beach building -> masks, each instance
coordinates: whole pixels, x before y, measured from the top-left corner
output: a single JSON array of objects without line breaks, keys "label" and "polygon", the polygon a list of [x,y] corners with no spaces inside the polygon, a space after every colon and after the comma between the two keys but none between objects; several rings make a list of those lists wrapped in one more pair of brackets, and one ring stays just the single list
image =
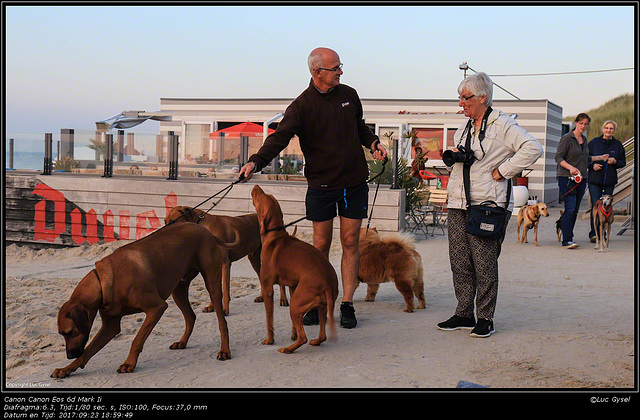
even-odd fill
[{"label": "beach building", "polygon": [[[232,137],[212,133],[246,122],[251,122],[276,128],[286,108],[294,99],[223,99],[161,98],[160,112],[171,116],[171,121],[160,121],[160,134],[174,133],[182,139],[185,146],[180,149],[180,159],[186,161],[190,156],[203,155],[217,162],[239,155],[239,162],[259,148],[266,133],[261,136],[251,136],[247,142],[248,151],[243,151],[238,136]],[[398,157],[404,157],[410,163],[414,157],[412,147],[418,143],[429,158],[426,164],[427,170],[446,181],[448,172],[442,161],[442,151],[454,148],[453,135],[456,130],[466,120],[456,100],[418,99],[362,99],[365,121],[380,138],[391,149],[393,141],[397,141]],[[524,171],[518,183],[528,187],[530,195],[547,202],[558,197],[555,152],[562,134],[562,108],[546,99],[535,100],[494,100],[494,107],[514,117],[518,124],[539,140],[544,147],[544,155],[531,167]],[[295,137],[288,148],[280,154],[295,159],[303,159]],[[414,138],[408,134],[414,131]]]},{"label": "beach building", "polygon": [[[73,160],[79,144],[94,141],[107,149],[95,148],[95,159],[78,160],[79,166],[63,171],[50,170],[40,173],[17,171],[6,171],[7,216],[5,237],[7,241],[71,246],[140,238],[162,226],[164,215],[175,205],[195,206],[206,202],[202,209],[220,214],[234,216],[254,211],[250,196],[251,185],[259,184],[280,201],[287,222],[299,219],[298,232],[310,232],[311,222],[304,220],[305,180],[303,176],[304,159],[295,136],[285,151],[249,183],[236,185],[231,191],[213,200],[211,194],[223,192],[236,177],[238,169],[277,126],[292,99],[223,99],[161,98],[160,111],[148,113],[125,111],[118,123],[94,132],[82,134],[78,130],[62,129],[58,156],[69,156]],[[399,158],[410,164],[414,157],[414,146],[419,145],[428,157],[426,168],[433,179],[425,179],[431,194],[446,192],[449,173],[442,160],[443,151],[454,148],[453,133],[466,120],[455,99],[439,100],[363,99],[364,120],[388,148],[392,163]],[[545,155],[513,181],[528,188],[527,194],[547,203],[558,201],[555,152],[563,131],[562,108],[545,99],[535,100],[494,100],[494,107],[508,114],[542,143]],[[371,224],[383,232],[402,232],[411,225],[410,204],[404,189],[387,184],[378,189],[370,188]],[[159,132],[144,135],[132,129],[148,117],[159,121]],[[432,225],[424,235],[446,234],[441,225],[436,226],[437,215],[433,213]],[[45,141],[51,158],[52,134],[45,134]]]}]

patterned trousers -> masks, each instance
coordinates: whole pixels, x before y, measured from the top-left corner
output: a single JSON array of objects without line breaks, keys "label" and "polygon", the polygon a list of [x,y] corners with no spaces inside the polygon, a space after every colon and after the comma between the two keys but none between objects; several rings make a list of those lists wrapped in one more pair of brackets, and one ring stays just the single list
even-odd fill
[{"label": "patterned trousers", "polygon": [[[498,261],[504,236],[504,231],[501,237],[493,239],[489,239],[476,236],[466,233],[467,211],[460,209],[449,209],[447,218],[448,230],[450,263],[453,276],[453,282],[454,290],[458,303],[455,314],[461,317],[470,318],[474,316],[474,300],[475,302],[477,318],[492,319],[496,308],[498,285]],[[505,228],[511,216],[511,212],[507,212]]]}]

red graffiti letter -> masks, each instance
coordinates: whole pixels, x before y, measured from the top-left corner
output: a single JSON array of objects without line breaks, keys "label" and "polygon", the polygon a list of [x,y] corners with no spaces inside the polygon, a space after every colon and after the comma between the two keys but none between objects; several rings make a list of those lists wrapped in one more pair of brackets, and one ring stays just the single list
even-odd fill
[{"label": "red graffiti letter", "polygon": [[114,228],[114,216],[112,210],[107,210],[103,215],[103,223],[104,229],[103,234],[105,242],[107,243],[115,241]]},{"label": "red graffiti letter", "polygon": [[[32,193],[45,197],[35,205],[35,213],[34,217],[35,231],[34,240],[42,239],[53,243],[66,229],[65,216],[65,198],[62,193],[40,182],[34,189]],[[54,229],[50,230],[46,228],[46,200],[54,201]]]},{"label": "red graffiti letter", "polygon": [[[141,238],[161,227],[159,220],[154,210],[149,210],[151,211],[144,212],[137,215],[136,220],[136,240]],[[146,228],[146,222],[148,220],[152,228]]]},{"label": "red graffiti letter", "polygon": [[172,191],[165,198],[165,207],[166,211],[165,213],[165,217],[169,214],[170,210],[176,206],[177,206],[177,198],[176,194]]},{"label": "red graffiti letter", "polygon": [[119,222],[120,226],[119,233],[119,238],[120,240],[129,239],[130,231],[130,227],[129,225],[130,221],[129,212],[127,211],[120,211],[119,214]]},{"label": "red graffiti letter", "polygon": [[93,245],[99,241],[97,234],[97,218],[95,210],[91,209],[86,214],[86,219],[85,223],[86,229],[86,237],[82,236],[82,216],[80,210],[76,208],[71,213],[71,232],[72,238],[76,244],[80,245],[85,242],[89,242],[90,245]]}]

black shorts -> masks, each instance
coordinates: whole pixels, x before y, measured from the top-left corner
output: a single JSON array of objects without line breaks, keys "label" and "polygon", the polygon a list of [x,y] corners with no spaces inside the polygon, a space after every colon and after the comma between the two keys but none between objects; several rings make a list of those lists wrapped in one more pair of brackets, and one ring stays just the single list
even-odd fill
[{"label": "black shorts", "polygon": [[336,217],[336,214],[351,219],[366,219],[368,208],[368,196],[369,186],[365,183],[356,187],[339,190],[320,190],[308,187],[305,201],[306,207],[306,219],[319,222],[331,220]]}]

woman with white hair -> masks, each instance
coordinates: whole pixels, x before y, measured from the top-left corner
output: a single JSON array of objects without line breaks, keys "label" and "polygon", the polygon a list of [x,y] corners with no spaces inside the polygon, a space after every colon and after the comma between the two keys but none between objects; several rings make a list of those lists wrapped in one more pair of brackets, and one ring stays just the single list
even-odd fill
[{"label": "woman with white hair", "polygon": [[[606,120],[602,126],[602,135],[593,139],[588,143],[589,155],[593,157],[588,166],[588,186],[590,197],[591,207],[605,194],[613,195],[614,188],[618,181],[617,170],[626,165],[625,149],[621,142],[613,137],[616,127],[616,123],[611,120]],[[595,242],[595,231],[593,219],[593,212],[591,212],[591,229],[589,235],[591,242]],[[606,156],[606,161],[596,161],[592,160],[597,156]]]},{"label": "woman with white hair", "polygon": [[[454,315],[448,320],[437,324],[440,330],[456,330],[460,328],[470,328],[472,337],[486,337],[495,331],[493,320],[496,306],[498,285],[498,260],[507,224],[513,209],[513,201],[510,197],[511,183],[507,181],[534,163],[544,152],[539,141],[518,125],[516,121],[501,111],[492,109],[493,82],[485,73],[478,73],[465,78],[458,87],[459,103],[468,119],[454,134],[454,141],[458,146],[452,151],[446,151],[443,159],[451,171],[448,187],[448,228],[450,264],[453,276],[453,285],[458,304]],[[492,237],[483,237],[467,231],[469,205],[477,205],[490,200],[504,210],[504,226]],[[469,196],[465,189],[464,178],[467,178]]]}]

